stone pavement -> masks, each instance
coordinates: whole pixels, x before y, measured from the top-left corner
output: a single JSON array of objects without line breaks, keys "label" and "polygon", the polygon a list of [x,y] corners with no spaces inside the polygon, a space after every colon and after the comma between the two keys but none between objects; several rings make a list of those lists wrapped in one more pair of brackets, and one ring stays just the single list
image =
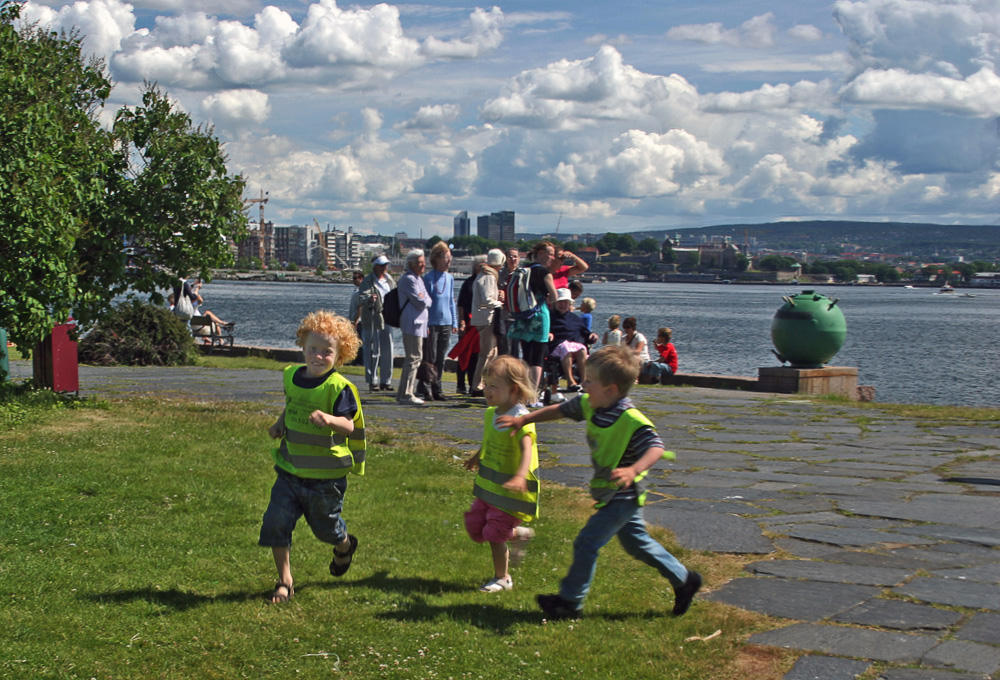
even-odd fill
[{"label": "stone pavement", "polygon": [[[805,651],[785,680],[855,678],[879,661],[884,680],[969,680],[1000,676],[1000,432],[997,422],[945,425],[843,405],[814,403],[789,396],[702,389],[642,387],[633,396],[678,458],[656,466],[646,520],[671,530],[680,544],[693,550],[760,555],[746,570],[748,575],[723,584],[708,583],[706,599],[790,620],[786,626],[750,637],[749,643]],[[81,368],[81,394],[111,398],[134,393],[210,399],[261,400],[281,408],[280,382],[274,372],[181,368]],[[462,454],[479,445],[483,400],[459,399],[417,407],[396,405],[392,393],[362,393],[367,418],[377,427],[435,442]],[[559,420],[539,426],[545,480],[573,486],[584,486],[591,475],[581,425]],[[12,361],[13,377],[30,375],[30,366]]]}]

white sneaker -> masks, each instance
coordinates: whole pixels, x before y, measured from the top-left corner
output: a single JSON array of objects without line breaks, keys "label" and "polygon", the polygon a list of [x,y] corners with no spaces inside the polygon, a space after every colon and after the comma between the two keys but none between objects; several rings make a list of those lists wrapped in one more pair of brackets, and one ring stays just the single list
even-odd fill
[{"label": "white sneaker", "polygon": [[537,401],[533,403],[528,405],[529,408],[542,408],[546,405],[541,401]]},{"label": "white sneaker", "polygon": [[401,399],[397,399],[397,403],[404,405],[421,405],[425,403],[423,399],[415,396],[407,397]]},{"label": "white sneaker", "polygon": [[515,565],[519,564],[523,560],[525,553],[527,544],[535,537],[535,531],[529,527],[519,526],[514,529],[514,536],[509,542],[509,558],[510,564]]},{"label": "white sneaker", "polygon": [[513,586],[512,578],[508,576],[504,578],[492,578],[485,584],[479,588],[480,592],[490,593],[511,590]]}]

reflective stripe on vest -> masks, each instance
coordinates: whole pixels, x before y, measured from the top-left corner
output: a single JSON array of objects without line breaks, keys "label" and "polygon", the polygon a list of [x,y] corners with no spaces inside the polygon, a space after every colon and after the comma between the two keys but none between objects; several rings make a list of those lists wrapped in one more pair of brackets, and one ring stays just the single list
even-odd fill
[{"label": "reflective stripe on vest", "polygon": [[[611,481],[611,473],[618,467],[634,433],[642,426],[654,427],[651,421],[635,408],[626,409],[609,427],[599,427],[593,424],[594,408],[590,405],[588,395],[584,394],[581,398],[582,409],[587,421],[587,439],[591,449],[591,461],[595,472],[590,484],[590,492],[593,499],[597,501],[597,507],[601,507],[611,500],[621,489],[615,482]],[[647,493],[647,484],[644,480],[648,473],[648,469],[637,475],[632,482],[637,494],[637,505],[644,505]]]},{"label": "reflective stripe on vest", "polygon": [[[475,480],[473,492],[474,496],[497,508],[515,516],[524,521],[530,521],[538,517],[538,462],[535,426],[530,424],[519,430],[516,436],[510,437],[510,430],[500,431],[493,426],[496,407],[489,407],[484,415],[484,425],[483,444],[480,455],[479,470]],[[513,477],[519,468],[521,455],[521,439],[526,435],[531,438],[531,459],[526,477],[527,492],[512,491],[501,486]]]},{"label": "reflective stripe on vest", "polygon": [[[314,388],[300,388],[293,383],[293,376],[300,366],[290,366],[285,369],[284,378],[286,400],[285,421],[285,434],[272,454],[277,465],[291,474],[306,478],[339,478],[350,472],[360,475],[364,475],[366,443],[363,413],[360,400],[355,386],[338,373],[334,371],[321,386]],[[308,421],[308,415],[317,410],[332,414],[334,405],[345,388],[351,390],[358,407],[353,419],[354,429],[349,436],[333,432],[328,428],[318,428]]]}]

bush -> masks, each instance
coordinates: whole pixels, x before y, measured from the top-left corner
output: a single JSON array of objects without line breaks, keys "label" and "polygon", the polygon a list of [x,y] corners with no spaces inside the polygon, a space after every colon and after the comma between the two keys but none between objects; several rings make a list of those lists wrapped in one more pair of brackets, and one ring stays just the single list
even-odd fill
[{"label": "bush", "polygon": [[131,300],[113,309],[78,342],[80,362],[98,365],[113,365],[166,366],[191,364],[195,362],[196,348],[187,325],[166,308],[137,300]]}]

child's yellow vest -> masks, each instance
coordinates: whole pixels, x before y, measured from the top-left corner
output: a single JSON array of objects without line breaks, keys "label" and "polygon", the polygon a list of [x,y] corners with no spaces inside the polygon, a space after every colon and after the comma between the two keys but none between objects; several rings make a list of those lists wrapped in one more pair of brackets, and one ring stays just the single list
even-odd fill
[{"label": "child's yellow vest", "polygon": [[[473,494],[487,503],[527,522],[535,519],[538,515],[538,458],[534,423],[526,425],[512,438],[510,432],[497,430],[494,425],[495,407],[489,407],[485,414],[483,443],[479,464],[479,471],[475,481]],[[521,455],[520,440],[525,434],[531,437],[531,461],[526,477],[527,492],[522,493],[509,490],[501,486],[517,472]]]},{"label": "child's yellow vest", "polygon": [[[602,428],[593,424],[594,408],[590,405],[588,395],[584,394],[581,398],[583,411],[587,421],[587,438],[591,451],[594,475],[590,483],[590,492],[593,499],[597,501],[597,508],[607,504],[620,489],[610,478],[611,472],[617,468],[634,433],[642,426],[656,427],[636,408],[626,409],[611,426]],[[644,481],[648,471],[644,471],[635,477],[633,484],[636,490],[638,506],[644,505],[647,492],[647,485]]]},{"label": "child's yellow vest", "polygon": [[[360,399],[356,387],[335,370],[320,387],[309,389],[295,386],[292,378],[299,366],[288,366],[283,373],[286,402],[284,421],[285,433],[278,446],[272,449],[272,455],[278,467],[298,477],[327,479],[343,477],[350,472],[359,475],[364,475],[366,442],[363,416]],[[337,399],[344,389],[351,389],[358,407],[353,419],[354,431],[348,436],[336,433],[328,428],[319,428],[309,422],[309,415],[317,409],[331,415]]]}]

